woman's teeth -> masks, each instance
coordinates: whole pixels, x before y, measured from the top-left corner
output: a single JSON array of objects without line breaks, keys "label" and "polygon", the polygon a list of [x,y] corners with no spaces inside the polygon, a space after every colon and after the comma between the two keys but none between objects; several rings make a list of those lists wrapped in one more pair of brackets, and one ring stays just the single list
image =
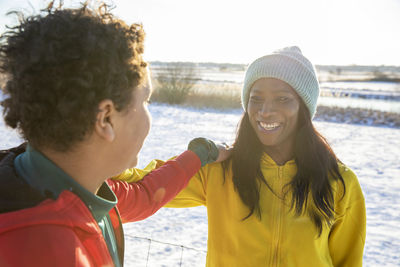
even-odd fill
[{"label": "woman's teeth", "polygon": [[271,123],[259,122],[259,124],[263,129],[268,130],[273,130],[280,126],[280,124],[275,122],[276,123]]}]

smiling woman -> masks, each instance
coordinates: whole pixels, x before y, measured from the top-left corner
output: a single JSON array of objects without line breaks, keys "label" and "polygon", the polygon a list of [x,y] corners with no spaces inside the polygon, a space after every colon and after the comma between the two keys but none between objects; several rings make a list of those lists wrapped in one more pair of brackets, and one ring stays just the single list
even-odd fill
[{"label": "smiling woman", "polygon": [[[315,113],[319,90],[319,86],[314,67],[297,47],[288,47],[257,59],[247,68],[242,94],[243,116],[240,122],[231,157],[223,162],[204,166],[177,197],[167,204],[167,207],[189,207],[203,205],[207,206],[208,222],[208,243],[207,266],[356,266],[361,266],[365,239],[366,223],[364,198],[356,175],[342,163],[337,158],[325,139],[314,128],[312,118]],[[121,175],[120,179],[131,179],[132,177]]]}]

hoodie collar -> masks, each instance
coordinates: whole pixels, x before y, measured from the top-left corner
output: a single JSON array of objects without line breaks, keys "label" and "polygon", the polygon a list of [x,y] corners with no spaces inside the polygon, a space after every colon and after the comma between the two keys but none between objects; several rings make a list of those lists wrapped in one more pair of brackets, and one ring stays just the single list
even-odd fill
[{"label": "hoodie collar", "polygon": [[[261,159],[261,163],[266,165],[268,166],[275,167],[279,167],[279,165],[265,152],[263,152]],[[294,159],[287,161],[283,166],[295,165],[296,164]]]}]

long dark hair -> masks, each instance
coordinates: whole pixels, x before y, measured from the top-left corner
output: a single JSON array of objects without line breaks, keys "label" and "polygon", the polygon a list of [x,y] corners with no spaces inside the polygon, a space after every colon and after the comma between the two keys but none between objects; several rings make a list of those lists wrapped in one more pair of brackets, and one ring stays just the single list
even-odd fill
[{"label": "long dark hair", "polygon": [[[306,212],[321,234],[323,221],[330,225],[334,216],[334,200],[333,191],[331,185],[331,179],[339,180],[342,184],[345,193],[345,187],[343,179],[339,171],[338,162],[340,162],[326,140],[314,127],[308,109],[301,102],[298,119],[298,128],[295,141],[294,158],[297,165],[297,172],[291,181],[285,186],[290,187],[292,195],[291,207],[297,216]],[[266,184],[271,191],[272,189],[268,184],[267,177],[263,177],[260,166],[260,162],[263,152],[263,147],[250,123],[247,111],[242,116],[239,124],[236,139],[233,146],[233,152],[230,158],[223,162],[223,166],[226,170],[231,164],[233,175],[233,183],[242,201],[250,210],[248,215],[242,219],[245,220],[254,214],[260,218],[262,213],[259,202],[260,196],[260,183]],[[308,205],[307,201],[310,194],[315,208],[307,209]]]}]

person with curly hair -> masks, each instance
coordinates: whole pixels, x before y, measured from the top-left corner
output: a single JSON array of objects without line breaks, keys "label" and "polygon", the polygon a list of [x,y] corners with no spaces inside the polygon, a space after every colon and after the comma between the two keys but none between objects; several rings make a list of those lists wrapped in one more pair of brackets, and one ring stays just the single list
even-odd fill
[{"label": "person with curly hair", "polygon": [[[366,231],[365,201],[359,182],[355,174],[338,159],[326,140],[314,127],[312,120],[315,113],[319,94],[319,85],[314,66],[296,46],[280,49],[259,58],[250,64],[246,71],[242,93],[242,104],[244,112],[239,125],[231,156],[223,162],[210,164],[201,168],[185,189],[165,206],[170,207],[190,207],[202,205],[207,206],[208,224],[208,249],[206,266],[213,267],[295,266],[314,267],[328,266],[355,267],[362,266],[363,253]],[[120,180],[140,179],[130,171],[115,177]],[[148,174],[156,165],[152,164],[145,169]]]},{"label": "person with curly hair", "polygon": [[54,8],[52,3],[43,13],[25,18],[21,16],[20,24],[11,28],[0,38],[0,71],[8,77],[4,92],[5,98],[2,102],[4,120],[9,127],[17,129],[27,142],[18,147],[0,151],[0,266],[123,266],[124,242],[122,223],[141,220],[155,213],[187,185],[190,179],[202,166],[217,159],[219,153],[217,147],[212,141],[202,138],[193,140],[186,151],[137,183],[130,183],[108,179],[126,169],[136,166],[138,154],[149,131],[151,122],[147,104],[152,90],[147,64],[142,57],[143,52],[144,32],[140,24],[128,25],[111,14],[105,4],[95,10],[86,5],[74,9]]}]

